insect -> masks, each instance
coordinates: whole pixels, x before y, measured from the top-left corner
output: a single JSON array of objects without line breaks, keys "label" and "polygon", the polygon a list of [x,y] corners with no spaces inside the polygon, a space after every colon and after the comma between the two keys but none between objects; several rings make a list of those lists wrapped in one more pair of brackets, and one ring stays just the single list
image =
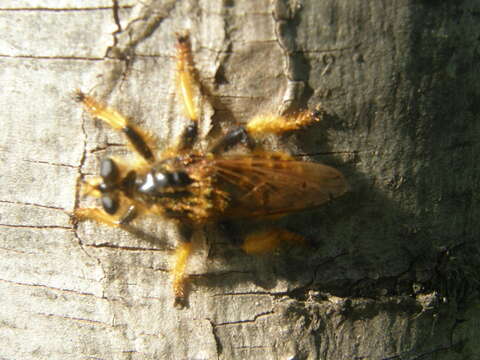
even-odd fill
[{"label": "insect", "polygon": [[[176,52],[176,77],[178,90],[189,122],[174,147],[162,153],[157,153],[151,136],[118,112],[77,89],[74,97],[92,117],[102,120],[116,130],[124,134],[131,149],[137,155],[134,163],[115,158],[104,158],[100,164],[100,176],[83,184],[83,193],[100,199],[101,208],[77,208],[73,215],[78,221],[91,220],[111,226],[123,228],[136,218],[144,214],[159,215],[176,223],[180,230],[181,238],[175,252],[175,261],[172,269],[174,304],[181,306],[185,305],[187,280],[186,269],[187,261],[192,251],[192,233],[207,224],[231,219],[250,218],[276,218],[295,212],[316,207],[344,194],[347,189],[347,183],[343,175],[336,169],[319,163],[299,161],[284,153],[260,150],[253,139],[263,134],[272,133],[278,134],[302,128],[318,120],[318,112],[304,111],[287,116],[263,115],[254,117],[245,125],[234,126],[206,149],[198,149],[197,144],[199,121],[199,111],[194,95],[199,88],[192,59],[189,35],[177,35]],[[303,238],[299,235],[280,228],[271,228],[248,235],[241,246],[246,253],[260,253],[271,251],[284,241],[302,242]],[[243,152],[231,151],[240,148]]]}]

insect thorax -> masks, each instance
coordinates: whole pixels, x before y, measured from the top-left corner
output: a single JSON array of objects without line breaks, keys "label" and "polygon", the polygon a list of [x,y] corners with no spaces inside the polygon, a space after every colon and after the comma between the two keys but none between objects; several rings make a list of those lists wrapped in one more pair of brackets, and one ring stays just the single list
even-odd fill
[{"label": "insect thorax", "polygon": [[186,160],[179,158],[171,158],[155,164],[143,175],[137,175],[133,197],[154,213],[161,214],[169,218],[176,218],[182,221],[197,224],[202,224],[213,221],[219,218],[228,206],[228,195],[217,187],[214,174],[207,167],[202,165],[199,160]]}]

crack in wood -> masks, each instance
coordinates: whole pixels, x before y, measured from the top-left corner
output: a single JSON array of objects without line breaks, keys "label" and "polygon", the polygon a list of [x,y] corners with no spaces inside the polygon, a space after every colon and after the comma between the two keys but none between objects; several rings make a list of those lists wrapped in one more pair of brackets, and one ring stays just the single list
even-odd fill
[{"label": "crack in wood", "polygon": [[132,251],[143,251],[150,252],[148,251],[155,252],[162,252],[166,251],[163,249],[153,248],[149,248],[129,246],[124,246],[116,245],[111,243],[105,242],[106,243],[94,244],[89,244],[83,245],[87,247],[98,248],[107,248],[119,250]]},{"label": "crack in wood", "polygon": [[44,164],[54,166],[68,167],[71,168],[76,169],[79,167],[76,165],[72,165],[68,164],[51,162],[40,160],[34,160],[26,159],[22,159],[22,161],[32,163],[40,164]]},{"label": "crack in wood", "polygon": [[37,207],[54,210],[58,210],[63,212],[67,212],[66,211],[64,208],[47,205],[40,204],[36,203],[24,202],[18,201],[0,200],[0,203],[4,203],[8,204],[24,206],[32,206]]},{"label": "crack in wood", "polygon": [[241,275],[248,274],[253,274],[253,272],[246,271],[242,271],[233,270],[229,271],[223,271],[209,272],[203,273],[191,274],[188,276],[192,278],[211,277],[218,277],[231,275],[238,274],[243,274]]},{"label": "crack in wood", "polygon": [[262,296],[267,295],[272,296],[283,295],[284,293],[285,292],[279,293],[263,291],[252,291],[250,292],[242,292],[232,293],[234,292],[228,293],[218,293],[213,295],[214,297],[221,296]]},{"label": "crack in wood", "polygon": [[[387,357],[380,359],[383,360],[402,360],[407,358],[406,356],[410,355],[413,357],[408,357],[408,359],[413,360],[425,359],[429,355],[435,354],[441,352],[449,351],[456,346],[461,344],[461,342],[457,342],[457,343],[449,345],[439,347],[428,351],[422,352],[407,351]],[[355,357],[355,359],[370,359],[369,356],[361,357]]]},{"label": "crack in wood", "polygon": [[32,254],[28,252],[15,249],[12,248],[0,247],[0,250],[3,251],[19,254]]},{"label": "crack in wood", "polygon": [[[87,133],[85,127],[85,119],[82,117],[81,127],[83,136],[83,149],[79,164],[77,167],[78,172],[76,181],[75,192],[74,196],[75,196],[73,209],[77,209],[79,206],[81,195],[80,186],[81,188],[81,183],[85,175],[82,171],[83,166],[85,165],[87,152]],[[78,233],[78,222],[73,218],[72,224],[73,234],[80,248],[86,256],[96,261],[102,270],[103,275],[102,280],[106,279],[106,272],[100,259],[90,254],[86,249],[81,238]]]},{"label": "crack in wood", "polygon": [[219,336],[217,332],[216,326],[214,322],[211,319],[207,318],[206,317],[206,321],[210,324],[211,328],[211,330],[215,343],[217,355],[217,359],[219,358],[223,351],[223,347]]},{"label": "crack in wood", "polygon": [[37,312],[36,315],[44,316],[50,318],[52,317],[71,321],[86,323],[93,325],[107,326],[113,328],[120,326],[118,325],[114,325],[103,322],[97,320],[85,319],[86,318],[71,317],[63,315],[56,314],[50,313],[43,313]]},{"label": "crack in wood", "polygon": [[[142,13],[149,13],[149,16],[140,16],[137,18],[133,19],[126,25],[125,29],[121,29],[120,22],[117,23],[118,12],[113,5],[112,9],[114,12],[114,20],[118,27],[116,31],[112,34],[114,37],[113,45],[106,50],[106,57],[116,58],[127,62],[127,66],[130,61],[131,63],[131,58],[135,52],[135,49],[140,43],[149,38],[163,21],[175,7],[177,1],[170,1],[163,4],[163,9],[154,11],[155,15],[151,15],[153,9],[146,5]],[[121,44],[122,41],[117,36],[127,32],[128,37],[124,44]],[[139,26],[136,32],[128,30],[140,21],[143,22],[143,26]]]},{"label": "crack in wood", "polygon": [[77,291],[69,289],[58,288],[41,284],[36,284],[19,282],[0,278],[0,282],[1,282],[13,285],[29,287],[36,288],[40,288],[48,290],[55,291],[77,295],[96,298],[97,299],[105,300],[110,301],[115,301],[115,299],[110,299],[106,297],[102,296],[98,296],[92,293],[89,293]]},{"label": "crack in wood", "polygon": [[[38,11],[47,12],[67,12],[90,11],[99,11],[112,10],[112,7],[89,7],[65,8],[57,7],[59,8],[47,7],[20,7],[16,8],[0,8],[0,11],[11,12],[16,12],[14,11],[23,12],[40,12]],[[133,5],[119,5],[118,8],[123,9],[129,9],[133,8]]]},{"label": "crack in wood", "polygon": [[0,58],[24,59],[45,60],[65,60],[72,61],[70,60],[91,61],[103,61],[106,60],[102,57],[92,57],[70,56],[49,56],[27,55],[12,55],[0,54]]},{"label": "crack in wood", "polygon": [[0,223],[0,227],[11,228],[25,228],[42,230],[43,229],[54,229],[67,230],[72,231],[73,227],[64,226],[56,225],[28,225],[10,224],[6,224]]},{"label": "crack in wood", "polygon": [[267,317],[276,313],[272,310],[268,311],[267,311],[254,315],[255,316],[251,319],[246,319],[242,320],[230,321],[220,323],[216,323],[215,326],[221,326],[234,325],[250,323],[255,323],[258,319],[263,317]]},{"label": "crack in wood", "polygon": [[309,71],[309,66],[302,50],[298,50],[296,45],[298,15],[300,8],[288,3],[288,0],[276,0],[273,4],[273,9],[271,14],[274,24],[274,31],[276,38],[278,44],[284,57],[284,74],[287,80],[287,85],[283,96],[281,108],[281,113],[285,113],[304,106],[303,99],[314,92],[308,85]]},{"label": "crack in wood", "polygon": [[117,29],[115,33],[119,33],[122,31],[122,27],[120,21],[120,16],[119,12],[120,8],[122,8],[119,4],[118,0],[112,0],[112,7],[113,17],[114,21],[117,26]]}]

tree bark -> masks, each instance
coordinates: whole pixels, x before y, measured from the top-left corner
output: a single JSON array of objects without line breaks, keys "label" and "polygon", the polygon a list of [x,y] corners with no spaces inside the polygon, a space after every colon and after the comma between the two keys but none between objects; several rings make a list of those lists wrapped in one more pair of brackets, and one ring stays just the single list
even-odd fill
[{"label": "tree bark", "polygon": [[[480,6],[477,1],[369,1],[261,0],[253,2],[214,1],[35,1],[0,3],[1,161],[0,222],[0,359],[474,359],[478,357],[478,237],[480,228],[478,123]],[[344,173],[350,184],[349,194],[320,209],[288,217],[282,223],[312,240],[312,248],[290,247],[267,256],[255,257],[244,255],[218,227],[211,226],[195,235],[196,252],[188,268],[191,279],[188,309],[174,309],[169,272],[176,235],[170,223],[154,217],[140,221],[134,234],[88,222],[74,225],[69,216],[75,207],[93,205],[92,200],[82,198],[77,185],[98,172],[99,159],[111,155],[129,158],[122,136],[89,118],[68,96],[77,87],[103,100],[157,136],[160,151],[168,146],[186,124],[175,86],[175,32],[190,31],[194,60],[205,91],[202,106],[202,135],[217,136],[233,122],[244,122],[257,113],[321,107],[327,115],[321,123],[293,135],[264,139],[265,147],[335,166]]]}]

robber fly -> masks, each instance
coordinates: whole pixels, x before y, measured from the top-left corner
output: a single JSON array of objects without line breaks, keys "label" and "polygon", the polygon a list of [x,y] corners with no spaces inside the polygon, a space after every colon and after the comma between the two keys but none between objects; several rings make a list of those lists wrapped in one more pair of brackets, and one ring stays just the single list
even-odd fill
[{"label": "robber fly", "polygon": [[[125,135],[132,150],[139,156],[132,164],[116,158],[104,158],[100,164],[100,176],[83,184],[85,193],[100,199],[102,208],[79,208],[73,213],[77,220],[92,220],[111,226],[125,228],[127,224],[142,214],[154,214],[175,221],[181,229],[182,237],[176,250],[175,263],[172,269],[175,304],[183,305],[185,298],[186,273],[185,269],[188,258],[192,251],[191,236],[193,231],[207,224],[230,219],[279,217],[294,212],[316,207],[344,194],[348,187],[342,174],[334,168],[319,163],[299,161],[284,153],[264,151],[255,148],[254,138],[265,133],[281,133],[302,128],[319,119],[319,112],[302,111],[289,116],[266,115],[256,116],[244,126],[236,126],[203,151],[196,149],[199,117],[195,94],[201,92],[195,74],[188,35],[177,35],[177,85],[189,123],[183,131],[175,147],[160,154],[155,151],[155,143],[149,135],[115,110],[79,90],[75,94],[75,100],[82,103],[87,112],[94,118],[98,118]],[[242,247],[247,253],[260,253],[272,250],[284,241],[303,242],[303,237],[286,230],[275,228],[253,233],[244,240]],[[248,150],[241,153],[229,151],[242,145]]]}]

